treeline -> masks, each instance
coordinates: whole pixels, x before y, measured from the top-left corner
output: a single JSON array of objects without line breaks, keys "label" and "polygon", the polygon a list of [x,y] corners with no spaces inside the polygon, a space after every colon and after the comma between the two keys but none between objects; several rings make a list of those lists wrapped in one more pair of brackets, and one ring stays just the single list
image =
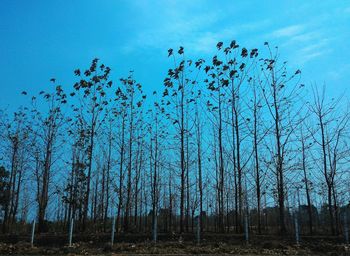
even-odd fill
[{"label": "treeline", "polygon": [[5,110],[1,112],[0,123],[1,146],[0,151],[0,218],[2,222],[2,233],[13,232],[17,223],[37,219],[39,232],[47,232],[54,223],[65,228],[73,219],[77,231],[95,230],[104,231],[109,228],[111,219],[116,217],[116,231],[121,232],[142,231],[193,232],[195,225],[199,225],[201,231],[230,232],[242,233],[248,227],[259,234],[270,230],[284,234],[293,230],[295,215],[307,233],[341,234],[350,198],[349,183],[349,112],[344,98],[328,99],[324,86],[304,86],[301,82],[301,70],[292,70],[281,59],[278,50],[265,43],[262,51],[241,47],[233,40],[228,46],[219,41],[216,55],[208,59],[191,60],[186,57],[183,47],[168,50],[170,68],[160,89],[146,96],[141,84],[137,82],[133,72],[117,81],[112,81],[110,77],[111,69],[95,58],[87,70],[75,69],[76,82],[72,87],[60,85],[52,78],[50,89],[36,95],[23,91],[29,102],[13,114]]}]

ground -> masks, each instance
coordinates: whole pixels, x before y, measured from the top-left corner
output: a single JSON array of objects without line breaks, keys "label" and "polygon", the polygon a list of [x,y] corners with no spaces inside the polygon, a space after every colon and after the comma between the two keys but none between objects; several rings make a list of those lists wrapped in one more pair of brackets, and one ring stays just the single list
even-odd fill
[{"label": "ground", "polygon": [[167,235],[160,235],[159,240],[155,245],[150,239],[150,235],[139,234],[117,235],[116,240],[113,246],[108,241],[108,234],[88,235],[75,235],[75,242],[70,248],[67,244],[67,237],[63,235],[53,234],[45,234],[37,237],[32,248],[28,237],[12,235],[13,236],[0,236],[0,255],[148,255],[152,254],[165,255],[350,255],[350,247],[342,243],[341,237],[328,237],[324,236],[306,237],[302,237],[299,245],[295,244],[292,237],[281,238],[277,236],[253,236],[247,245],[243,239],[243,236],[228,234],[221,235],[215,234],[205,234],[200,244],[196,244],[194,236],[190,234],[181,236],[175,235],[171,236]]}]

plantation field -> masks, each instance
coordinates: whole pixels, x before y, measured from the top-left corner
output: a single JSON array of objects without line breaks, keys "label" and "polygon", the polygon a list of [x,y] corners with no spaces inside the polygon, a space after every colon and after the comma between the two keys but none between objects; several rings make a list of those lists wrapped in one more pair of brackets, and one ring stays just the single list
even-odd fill
[{"label": "plantation field", "polygon": [[204,234],[203,238],[200,244],[196,244],[194,234],[184,234],[184,236],[163,234],[159,235],[159,240],[155,245],[150,239],[151,235],[141,234],[125,234],[115,237],[115,241],[112,247],[109,241],[109,234],[90,235],[76,235],[73,245],[69,248],[66,235],[56,234],[45,234],[37,237],[32,248],[28,238],[30,237],[13,235],[9,236],[0,236],[0,255],[149,255],[153,254],[164,255],[350,255],[350,251],[349,246],[342,243],[342,237],[320,236],[306,237],[302,237],[299,245],[296,245],[292,237],[281,238],[277,236],[253,236],[248,244],[245,243],[243,236],[230,234]]}]

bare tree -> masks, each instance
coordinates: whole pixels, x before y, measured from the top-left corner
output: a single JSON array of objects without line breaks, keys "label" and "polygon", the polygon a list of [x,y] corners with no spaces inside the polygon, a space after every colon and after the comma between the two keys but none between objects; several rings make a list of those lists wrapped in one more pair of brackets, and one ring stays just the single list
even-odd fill
[{"label": "bare tree", "polygon": [[298,115],[302,106],[295,105],[297,101],[300,102],[300,89],[304,86],[299,84],[300,70],[297,70],[293,75],[288,75],[288,72],[286,62],[279,64],[279,58],[277,50],[274,54],[267,43],[264,44],[267,45],[270,57],[262,60],[261,70],[263,74],[263,79],[260,83],[262,88],[263,96],[266,102],[267,110],[272,119],[273,127],[275,148],[273,152],[275,164],[275,171],[277,188],[279,212],[279,217],[280,233],[285,234],[287,230],[285,221],[285,200],[286,196],[285,185],[285,178],[286,156],[288,153],[288,147],[294,129],[300,122]]},{"label": "bare tree", "polygon": [[[87,149],[88,158],[87,169],[87,181],[86,192],[84,201],[83,224],[82,228],[85,229],[88,216],[90,192],[91,188],[91,177],[93,165],[93,156],[95,144],[95,136],[101,125],[101,115],[103,118],[103,113],[105,106],[109,104],[106,98],[106,89],[112,87],[112,81],[109,80],[110,68],[101,63],[98,67],[98,59],[94,59],[91,64],[90,68],[84,71],[83,75],[79,69],[74,71],[75,75],[82,79],[74,84],[74,89],[78,92],[80,92],[79,103],[80,105],[74,109],[79,115],[86,126],[86,131],[89,138],[89,145]],[[76,92],[72,92],[70,96],[74,96]]]},{"label": "bare tree", "polygon": [[[35,167],[34,171],[37,188],[37,192],[36,199],[38,203],[38,228],[39,232],[43,232],[47,230],[46,222],[45,221],[47,208],[49,201],[49,186],[52,176],[52,166],[55,161],[54,155],[59,147],[58,138],[61,134],[60,131],[65,123],[65,120],[61,110],[62,105],[67,102],[66,97],[67,97],[60,85],[57,85],[54,92],[50,93],[41,92],[48,105],[48,109],[47,113],[41,113],[36,105],[36,100],[34,96],[33,101],[33,108],[32,112],[35,113],[36,122],[34,128],[34,153]],[[55,78],[50,80],[55,84]]]},{"label": "bare tree", "polygon": [[317,122],[317,132],[314,131],[311,133],[314,139],[315,143],[319,145],[321,149],[322,169],[323,174],[327,188],[328,208],[329,213],[331,230],[332,234],[339,233],[339,222],[337,212],[337,203],[335,189],[335,181],[339,160],[342,159],[345,150],[342,146],[343,139],[346,127],[349,119],[347,114],[345,115],[339,115],[335,110],[341,100],[333,100],[328,103],[325,100],[325,86],[320,93],[316,86],[313,89],[313,104],[309,104],[310,111],[315,115]]},{"label": "bare tree", "polygon": [[2,120],[0,126],[4,127],[5,134],[1,136],[3,141],[7,144],[5,145],[6,153],[10,161],[10,166],[9,179],[5,187],[4,193],[7,192],[4,198],[8,198],[4,202],[4,214],[2,226],[3,232],[7,232],[11,228],[11,224],[15,223],[18,210],[19,199],[24,176],[23,171],[28,161],[28,152],[30,129],[26,113],[21,110],[14,113],[13,120],[6,119]]},{"label": "bare tree", "polygon": [[[176,57],[173,53],[173,49],[168,49],[169,57],[173,55],[174,64],[174,68],[168,70],[168,76],[164,80],[165,88],[163,92],[163,97],[167,99],[166,106],[173,107],[173,112],[168,109],[167,118],[170,119],[176,131],[179,135],[180,143],[180,168],[181,172],[180,177],[181,182],[180,187],[180,232],[184,232],[185,202],[186,174],[185,141],[188,134],[188,130],[186,130],[186,121],[188,118],[186,114],[186,103],[190,103],[195,100],[191,98],[190,88],[191,90],[191,85],[196,84],[196,78],[199,70],[193,73],[194,79],[191,75],[192,71],[191,67],[192,67],[193,60],[186,60],[184,54],[184,48],[180,47],[178,51],[181,60],[178,64]],[[196,68],[200,68],[203,60],[199,59],[195,64]]]}]

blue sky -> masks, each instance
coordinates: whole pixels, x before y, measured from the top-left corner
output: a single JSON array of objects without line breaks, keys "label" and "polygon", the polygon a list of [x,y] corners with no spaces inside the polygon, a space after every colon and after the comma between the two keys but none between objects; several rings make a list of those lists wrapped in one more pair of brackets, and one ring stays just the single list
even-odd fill
[{"label": "blue sky", "polygon": [[189,0],[150,1],[146,0],[101,0],[97,1],[83,0],[0,0],[0,108],[7,107],[14,109],[25,101],[19,94],[24,90],[36,93],[49,87],[49,79],[53,77],[66,88],[74,83],[73,69],[88,67],[92,58],[97,57],[113,70],[112,76],[116,79],[127,74],[129,70],[134,70],[136,79],[143,84],[146,92],[161,88],[167,69],[173,64],[167,58],[167,49],[183,45],[188,57],[211,57],[216,51],[215,45],[219,41],[228,42],[235,38],[238,43],[247,47],[262,48],[265,41],[269,41],[271,45],[278,45],[283,59],[288,60],[292,69],[301,68],[303,75],[303,82],[307,85],[311,83],[327,84],[329,93],[332,97],[344,92],[349,99],[350,77],[350,1],[311,0],[307,1],[242,1],[225,0],[221,1]]}]

